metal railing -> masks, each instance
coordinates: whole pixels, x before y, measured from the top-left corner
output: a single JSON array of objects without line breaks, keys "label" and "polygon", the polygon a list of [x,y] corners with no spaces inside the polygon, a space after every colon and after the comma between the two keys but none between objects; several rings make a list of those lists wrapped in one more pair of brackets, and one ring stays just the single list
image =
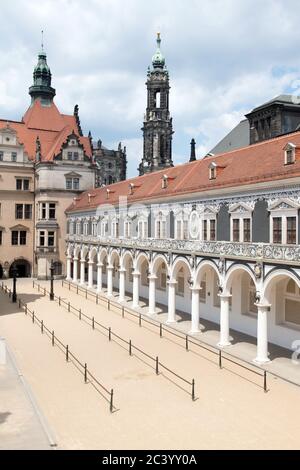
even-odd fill
[{"label": "metal railing", "polygon": [[227,361],[253,373],[254,374],[262,377],[263,384],[262,387],[265,393],[268,391],[267,384],[267,372],[272,375],[283,379],[296,385],[299,385],[295,382],[292,382],[272,372],[267,371],[258,365],[250,363],[240,358],[217,347],[212,346],[205,342],[190,336],[191,335],[183,333],[169,326],[154,319],[150,319],[143,314],[130,310],[117,302],[92,291],[62,279],[62,286],[67,286],[69,290],[74,289],[77,294],[82,293],[87,300],[89,296],[95,299],[96,304],[103,303],[109,311],[113,305],[121,314],[123,319],[126,314],[137,319],[141,327],[143,322],[158,328],[160,337],[162,338],[164,332],[170,334],[183,340],[184,342],[186,351],[189,351],[191,345],[199,347],[217,356],[219,369],[223,369],[223,362]]},{"label": "metal railing", "polygon": [[[41,334],[46,334],[51,340],[52,346],[58,345],[59,349],[65,354],[66,362],[70,362],[69,361],[70,356],[74,361],[78,368],[82,373],[84,377],[84,381],[86,384],[89,380],[93,384],[95,389],[103,396],[101,392],[103,392],[108,396],[104,398],[109,402],[109,408],[111,413],[116,409],[113,403],[114,397],[114,389],[108,389],[90,372],[88,368],[87,363],[83,363],[72,353],[68,344],[66,345],[55,335],[55,331],[48,328],[45,324],[43,320],[40,320],[33,310],[30,310],[26,303],[25,304],[19,296],[17,300],[18,304],[18,307],[24,309],[25,314],[32,318],[32,324],[37,324],[40,328]],[[12,297],[12,292],[2,281],[1,286],[2,291]],[[99,391],[97,387],[101,388]]]},{"label": "metal railing", "polygon": [[[166,366],[161,362],[159,360],[158,356],[152,356],[133,344],[131,339],[127,340],[123,338],[114,332],[113,332],[111,327],[107,327],[96,320],[94,316],[92,317],[82,312],[82,309],[79,309],[73,306],[69,301],[65,301],[61,296],[54,295],[54,300],[58,302],[59,306],[63,306],[66,307],[68,312],[74,313],[78,316],[79,320],[85,319],[89,321],[93,329],[98,325],[107,335],[110,342],[114,336],[115,337],[127,345],[129,354],[131,357],[133,350],[137,351],[141,354],[154,362],[156,375],[159,375],[159,367],[160,367],[176,377],[191,387],[191,392],[190,394],[193,401],[195,400],[195,380],[193,379],[190,381],[183,377]],[[50,295],[50,292],[44,287],[39,284],[33,280],[33,287],[37,287],[38,291],[45,295]],[[141,316],[140,318],[140,327],[141,325]]]}]

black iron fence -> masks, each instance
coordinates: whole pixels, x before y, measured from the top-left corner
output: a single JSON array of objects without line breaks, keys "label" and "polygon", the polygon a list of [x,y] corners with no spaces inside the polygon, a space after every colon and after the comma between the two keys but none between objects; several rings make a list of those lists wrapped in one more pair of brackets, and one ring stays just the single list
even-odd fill
[{"label": "black iron fence", "polygon": [[[20,297],[17,299],[18,303],[18,307],[24,309],[25,314],[32,318],[32,323],[38,325],[40,328],[41,334],[44,334],[50,338],[53,348],[56,344],[62,352],[64,352],[67,363],[72,358],[78,369],[83,375],[85,383],[89,382],[93,384],[95,389],[109,402],[109,408],[111,413],[116,409],[113,402],[114,398],[114,390],[106,388],[90,371],[88,368],[87,363],[82,363],[71,351],[69,345],[65,345],[55,334],[55,330],[50,330],[45,324],[43,320],[40,320],[33,310],[30,310],[26,303],[23,302]],[[1,285],[1,289],[7,294],[11,297],[12,296],[12,292],[2,281]],[[46,290],[43,291],[46,293]]]},{"label": "black iron fence", "polygon": [[[141,349],[134,345],[131,339],[127,340],[123,338],[114,332],[113,332],[111,327],[107,327],[96,320],[94,316],[92,317],[82,312],[82,309],[74,307],[69,301],[65,301],[61,296],[54,295],[54,300],[58,302],[59,306],[64,306],[67,310],[69,312],[76,314],[81,321],[83,317],[87,321],[91,324],[92,329],[95,329],[95,326],[99,326],[107,335],[110,342],[113,337],[119,339],[122,343],[127,345],[128,351],[131,357],[134,350],[138,352],[143,356],[147,358],[154,362],[155,367],[155,371],[158,376],[160,369],[163,369],[179,379],[183,382],[191,387],[191,391],[190,394],[193,401],[195,400],[195,380],[193,379],[190,381],[175,372],[167,367],[161,362],[159,360],[158,356],[154,357],[147,353]],[[49,291],[44,287],[39,284],[33,280],[33,287],[36,287],[44,296],[49,295]],[[141,325],[141,316],[140,318],[140,327]]]},{"label": "black iron fence", "polygon": [[[62,286],[67,286],[68,290],[73,289],[77,294],[82,293],[86,299],[90,298],[95,299],[96,304],[103,303],[109,310],[114,307],[120,312],[123,318],[127,315],[136,318],[140,327],[144,323],[149,324],[157,328],[161,339],[165,333],[172,335],[184,341],[186,351],[189,351],[191,345],[198,347],[211,353],[217,358],[217,363],[220,369],[222,369],[224,361],[226,361],[236,365],[262,378],[262,387],[265,393],[268,391],[267,382],[267,371],[258,365],[252,364],[221,349],[208,344],[203,341],[188,334],[182,333],[168,325],[147,317],[143,314],[130,310],[117,302],[104,296],[65,280],[62,280]],[[290,382],[279,375],[278,377]],[[273,377],[278,375],[272,373]],[[291,382],[297,385],[295,382]]]}]

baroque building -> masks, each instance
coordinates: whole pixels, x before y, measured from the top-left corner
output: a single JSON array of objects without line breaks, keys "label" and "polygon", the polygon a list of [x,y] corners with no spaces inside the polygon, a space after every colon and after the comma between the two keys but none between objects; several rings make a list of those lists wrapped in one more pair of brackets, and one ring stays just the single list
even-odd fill
[{"label": "baroque building", "polygon": [[268,140],[237,150],[201,159],[138,177],[95,190],[91,199],[89,191],[84,193],[67,209],[67,279],[118,300],[121,304],[131,298],[131,308],[139,311],[141,299],[148,304],[148,315],[153,316],[165,308],[168,323],[176,323],[183,314],[190,318],[190,333],[199,334],[202,329],[201,318],[219,329],[219,347],[227,347],[235,338],[235,332],[241,332],[251,336],[250,342],[256,341],[255,361],[262,364],[269,361],[268,342],[290,349],[299,336],[300,320],[300,217],[300,131],[287,135]]},{"label": "baroque building", "polygon": [[97,143],[92,142],[93,155],[96,166],[96,187],[104,186],[121,181],[126,179],[127,166],[126,153],[126,147],[122,148],[121,141],[119,144],[117,150],[110,150],[103,146],[102,141],[98,139]]},{"label": "baroque building", "polygon": [[152,59],[152,69],[148,68],[146,87],[147,85],[147,106],[144,118],[143,133],[143,157],[138,169],[140,176],[144,174],[173,166],[172,157],[172,136],[173,132],[172,125],[172,121],[169,110],[169,74],[165,64],[165,59],[161,52],[160,46],[161,42],[160,33],[157,33],[157,50]]},{"label": "baroque building", "polygon": [[51,259],[54,263],[56,275],[63,275],[65,271],[65,210],[70,204],[84,189],[95,187],[95,167],[93,160],[90,139],[83,136],[78,115],[78,107],[75,107],[74,115],[61,114],[54,102],[55,90],[51,85],[51,72],[47,62],[46,54],[43,49],[38,56],[38,61],[33,74],[33,84],[29,89],[31,104],[20,121],[0,120],[0,195],[1,199],[0,228],[0,276],[10,277],[12,265],[17,267],[19,276],[36,276],[40,278],[48,277]]}]

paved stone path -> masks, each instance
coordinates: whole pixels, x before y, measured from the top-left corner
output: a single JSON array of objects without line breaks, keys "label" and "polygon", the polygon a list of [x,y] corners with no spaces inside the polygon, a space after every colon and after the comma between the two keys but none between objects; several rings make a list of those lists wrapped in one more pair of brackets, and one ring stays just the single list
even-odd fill
[{"label": "paved stone path", "polygon": [[263,393],[261,378],[236,366],[227,364],[223,370],[218,370],[217,359],[210,354],[198,349],[186,352],[183,344],[172,337],[162,339],[151,327],[140,327],[135,319],[122,319],[119,314],[71,292],[55,282],[55,292],[77,307],[114,331],[143,349],[189,380],[195,378],[197,400],[193,403],[185,386],[166,373],[156,376],[151,361],[135,356],[129,357],[128,350],[119,342],[111,341],[97,328],[93,331],[91,326],[44,297],[32,288],[32,280],[18,280],[18,288],[21,297],[63,342],[84,362],[104,385],[115,390],[115,403],[119,410],[111,415],[107,403],[90,384],[84,384],[83,377],[72,363],[66,363],[63,353],[56,347],[52,347],[49,339],[40,333],[39,328],[15,306],[12,310],[8,297],[1,293],[0,330],[12,347],[22,370],[33,390],[44,413],[55,433],[60,447],[70,449],[127,449],[146,448],[150,449],[237,448],[299,448],[300,425],[298,417],[300,413],[299,388],[274,378],[269,379],[269,393]]},{"label": "paved stone path", "polygon": [[20,379],[9,354],[7,352],[7,361],[6,365],[0,365],[0,450],[24,450],[37,449],[41,450],[50,449],[50,445],[46,435],[33,406]]}]

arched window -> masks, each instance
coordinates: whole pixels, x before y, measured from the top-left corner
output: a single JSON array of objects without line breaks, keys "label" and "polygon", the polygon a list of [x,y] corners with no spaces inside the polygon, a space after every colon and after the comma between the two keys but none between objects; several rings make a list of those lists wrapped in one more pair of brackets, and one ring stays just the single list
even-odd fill
[{"label": "arched window", "polygon": [[167,271],[166,264],[164,263],[162,263],[161,267],[158,273],[158,279],[157,288],[160,290],[165,290],[167,285]]},{"label": "arched window", "polygon": [[300,325],[300,291],[294,280],[290,279],[287,284],[286,288],[285,297],[285,321],[294,325]]},{"label": "arched window", "polygon": [[148,272],[148,264],[146,260],[144,260],[141,266],[141,283],[143,286],[147,286],[149,285]]},{"label": "arched window", "polygon": [[53,274],[57,276],[63,275],[62,274],[62,263],[60,261],[56,261],[53,263],[54,267],[54,272]]},{"label": "arched window", "polygon": [[249,288],[249,301],[248,305],[249,309],[249,313],[253,314],[257,314],[257,306],[255,305],[256,301],[256,288],[254,283],[252,279],[250,279]]},{"label": "arched window", "polygon": [[177,276],[176,293],[177,295],[184,296],[184,271],[183,266],[179,271]]},{"label": "arched window", "polygon": [[200,301],[205,303],[206,301],[206,273],[205,273],[201,282],[200,287],[201,287],[200,292]]}]

